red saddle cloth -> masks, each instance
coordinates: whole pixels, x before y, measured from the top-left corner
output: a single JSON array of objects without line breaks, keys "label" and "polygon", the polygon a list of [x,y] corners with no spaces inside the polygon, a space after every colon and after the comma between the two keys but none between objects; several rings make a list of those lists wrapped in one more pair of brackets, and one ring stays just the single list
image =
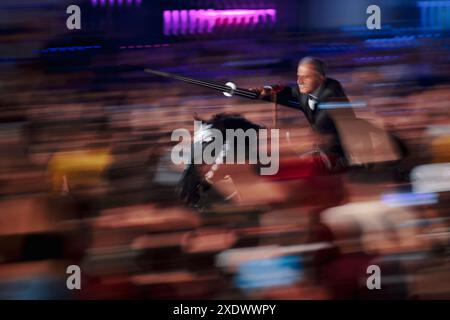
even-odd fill
[{"label": "red saddle cloth", "polygon": [[278,174],[270,176],[265,176],[271,181],[283,182],[296,181],[300,183],[295,189],[296,198],[305,206],[320,207],[331,207],[339,204],[346,199],[347,195],[346,191],[344,187],[342,177],[339,173],[343,172],[342,168],[336,169],[337,157],[329,157],[326,161],[319,155],[311,155],[310,157],[287,159],[280,161]]},{"label": "red saddle cloth", "polygon": [[336,164],[337,158],[328,156],[329,163],[325,160],[319,155],[312,155],[307,157],[301,158],[292,158],[288,159],[280,160],[278,173],[267,177],[273,180],[279,181],[280,180],[292,180],[301,179],[320,176],[327,176],[332,174],[335,172],[331,169],[334,168]]}]

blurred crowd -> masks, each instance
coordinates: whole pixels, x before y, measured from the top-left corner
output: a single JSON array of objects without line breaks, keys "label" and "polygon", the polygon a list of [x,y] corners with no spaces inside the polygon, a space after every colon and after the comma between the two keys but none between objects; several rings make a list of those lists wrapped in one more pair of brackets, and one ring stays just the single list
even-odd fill
[{"label": "blurred crowd", "polygon": [[[392,45],[382,49],[354,34],[313,35],[281,34],[277,37],[186,41],[146,49],[88,50],[81,52],[43,52],[33,59],[2,62],[0,93],[0,298],[5,299],[320,299],[450,299],[449,226],[448,193],[450,189],[449,38],[429,36],[417,37],[414,46]],[[264,178],[244,167],[229,169],[234,185],[241,195],[232,201],[216,203],[201,210],[183,205],[176,190],[185,169],[170,162],[172,130],[179,128],[193,129],[194,114],[207,118],[221,112],[239,113],[255,123],[280,128],[281,162],[287,164],[287,175],[296,170],[295,160],[314,145],[316,137],[300,112],[279,106],[276,114],[272,103],[225,97],[214,91],[147,75],[139,68],[120,68],[126,65],[143,66],[221,83],[232,81],[242,88],[295,81],[296,64],[301,57],[314,54],[327,62],[329,75],[342,83],[358,117],[395,134],[405,145],[407,152],[399,161],[364,163],[353,166],[346,172],[327,176],[291,175],[291,179],[273,180]],[[78,265],[81,269],[81,290],[67,290],[68,265]],[[369,290],[367,284],[369,265],[379,266],[381,273],[381,289]],[[212,186],[217,193],[228,193],[227,181]],[[6,42],[14,36],[1,34]]]}]

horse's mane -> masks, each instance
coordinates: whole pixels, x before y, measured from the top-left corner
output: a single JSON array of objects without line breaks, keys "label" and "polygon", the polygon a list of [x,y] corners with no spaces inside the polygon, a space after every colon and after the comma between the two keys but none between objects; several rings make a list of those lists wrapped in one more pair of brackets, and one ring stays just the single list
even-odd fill
[{"label": "horse's mane", "polygon": [[214,128],[218,129],[222,131],[229,129],[241,129],[245,130],[249,129],[253,129],[257,130],[263,128],[263,126],[257,124],[250,121],[244,117],[240,114],[236,113],[222,113],[216,114],[209,119],[208,120],[202,119],[195,114],[194,119],[201,121],[208,124],[212,124]]}]

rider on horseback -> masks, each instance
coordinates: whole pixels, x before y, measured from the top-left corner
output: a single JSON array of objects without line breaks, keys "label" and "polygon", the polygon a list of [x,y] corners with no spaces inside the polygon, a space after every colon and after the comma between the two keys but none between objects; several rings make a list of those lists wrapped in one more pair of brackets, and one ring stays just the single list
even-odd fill
[{"label": "rider on horseback", "polygon": [[336,80],[326,76],[324,62],[316,58],[310,57],[306,57],[299,61],[297,72],[297,84],[292,86],[268,86],[251,90],[257,92],[262,100],[274,100],[279,104],[294,108],[302,111],[313,129],[321,135],[328,137],[326,144],[321,144],[319,149],[329,157],[337,158],[335,165],[341,166],[346,163],[344,151],[339,136],[336,122],[341,119],[350,120],[354,119],[355,115],[351,107],[348,99],[340,83]]}]

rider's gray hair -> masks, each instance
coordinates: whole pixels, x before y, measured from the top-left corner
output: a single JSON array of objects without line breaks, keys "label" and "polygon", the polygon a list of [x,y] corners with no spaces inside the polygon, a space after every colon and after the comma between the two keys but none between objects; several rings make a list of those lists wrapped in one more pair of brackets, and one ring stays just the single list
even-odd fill
[{"label": "rider's gray hair", "polygon": [[325,76],[326,68],[325,63],[321,60],[317,58],[308,56],[300,60],[298,64],[299,66],[301,65],[308,64],[313,65],[316,71],[320,74],[324,76]]}]

